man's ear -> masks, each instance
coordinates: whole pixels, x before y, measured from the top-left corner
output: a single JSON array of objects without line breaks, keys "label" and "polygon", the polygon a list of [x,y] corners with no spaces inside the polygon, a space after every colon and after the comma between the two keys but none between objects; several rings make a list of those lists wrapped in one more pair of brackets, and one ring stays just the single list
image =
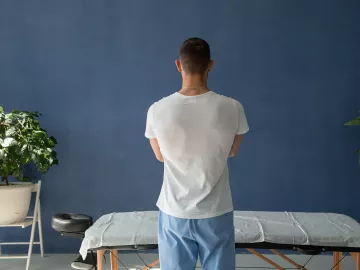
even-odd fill
[{"label": "man's ear", "polygon": [[214,63],[213,59],[212,61],[211,59],[209,62],[208,72],[210,72],[213,67]]},{"label": "man's ear", "polygon": [[177,59],[175,62],[175,64],[179,72],[181,73],[182,71],[181,61]]}]

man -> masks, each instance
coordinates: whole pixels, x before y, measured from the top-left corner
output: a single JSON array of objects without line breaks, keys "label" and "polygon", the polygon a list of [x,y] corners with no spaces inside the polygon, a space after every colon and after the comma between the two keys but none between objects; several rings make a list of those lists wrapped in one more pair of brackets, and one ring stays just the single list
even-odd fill
[{"label": "man", "polygon": [[164,163],[164,179],[157,205],[160,209],[158,235],[160,266],[162,270],[194,270],[199,256],[203,269],[210,270],[235,270],[235,246],[233,216],[233,207],[228,175],[227,158],[235,155],[239,148],[243,134],[249,130],[243,107],[238,101],[215,93],[209,90],[207,86],[208,72],[213,68],[213,62],[210,57],[210,48],[207,42],[199,38],[190,38],[183,43],[180,49],[180,56],[175,65],[182,76],[182,86],[181,90],[153,104],[148,111],[145,136],[150,139],[150,143],[157,159]]}]

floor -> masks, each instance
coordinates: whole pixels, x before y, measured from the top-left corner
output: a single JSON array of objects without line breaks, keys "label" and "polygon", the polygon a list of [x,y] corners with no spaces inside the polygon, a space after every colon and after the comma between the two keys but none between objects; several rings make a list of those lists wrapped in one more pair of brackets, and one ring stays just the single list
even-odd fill
[{"label": "floor", "polygon": [[[42,258],[35,254],[32,259],[30,270],[68,270],[72,269],[70,266],[71,262],[75,259],[76,255],[49,255]],[[237,266],[241,269],[249,269],[256,270],[273,269],[269,265],[252,255],[244,254],[237,255]],[[332,267],[332,256],[323,255],[313,257],[307,265],[307,269],[322,270],[330,270]],[[128,269],[139,269],[143,266],[139,257],[134,254],[120,255],[120,259]],[[25,260],[0,260],[0,270],[25,270]],[[355,268],[354,263],[351,257],[346,257],[342,262],[342,270],[354,270]],[[273,255],[268,255],[268,257],[287,269],[297,269],[290,265],[277,257]],[[310,257],[309,256],[295,255],[290,257],[300,264],[305,264]],[[158,258],[153,254],[142,254],[141,256],[147,264]],[[107,257],[104,270],[109,270],[109,260]],[[127,268],[122,267],[121,270],[125,270]]]}]

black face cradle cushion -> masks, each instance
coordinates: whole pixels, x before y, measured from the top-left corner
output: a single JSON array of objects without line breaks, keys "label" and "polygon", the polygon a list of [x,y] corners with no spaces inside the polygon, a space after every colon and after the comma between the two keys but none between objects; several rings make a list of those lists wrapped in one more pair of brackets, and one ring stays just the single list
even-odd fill
[{"label": "black face cradle cushion", "polygon": [[86,215],[80,214],[64,213],[60,213],[52,217],[52,228],[56,230],[57,231],[65,233],[81,233],[85,232],[88,228],[92,226],[93,222],[93,221],[92,217]]}]

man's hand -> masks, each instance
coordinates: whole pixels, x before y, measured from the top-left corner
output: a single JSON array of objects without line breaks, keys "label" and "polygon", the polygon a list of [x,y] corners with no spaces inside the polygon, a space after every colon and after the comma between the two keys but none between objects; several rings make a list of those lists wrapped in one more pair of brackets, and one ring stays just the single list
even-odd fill
[{"label": "man's hand", "polygon": [[150,139],[150,144],[153,150],[156,157],[160,162],[164,162],[164,160],[161,152],[160,149],[158,142],[156,138],[152,138],[154,139]]},{"label": "man's hand", "polygon": [[230,152],[229,157],[234,157],[236,154],[239,148],[243,138],[243,135],[235,135],[233,144]]}]

